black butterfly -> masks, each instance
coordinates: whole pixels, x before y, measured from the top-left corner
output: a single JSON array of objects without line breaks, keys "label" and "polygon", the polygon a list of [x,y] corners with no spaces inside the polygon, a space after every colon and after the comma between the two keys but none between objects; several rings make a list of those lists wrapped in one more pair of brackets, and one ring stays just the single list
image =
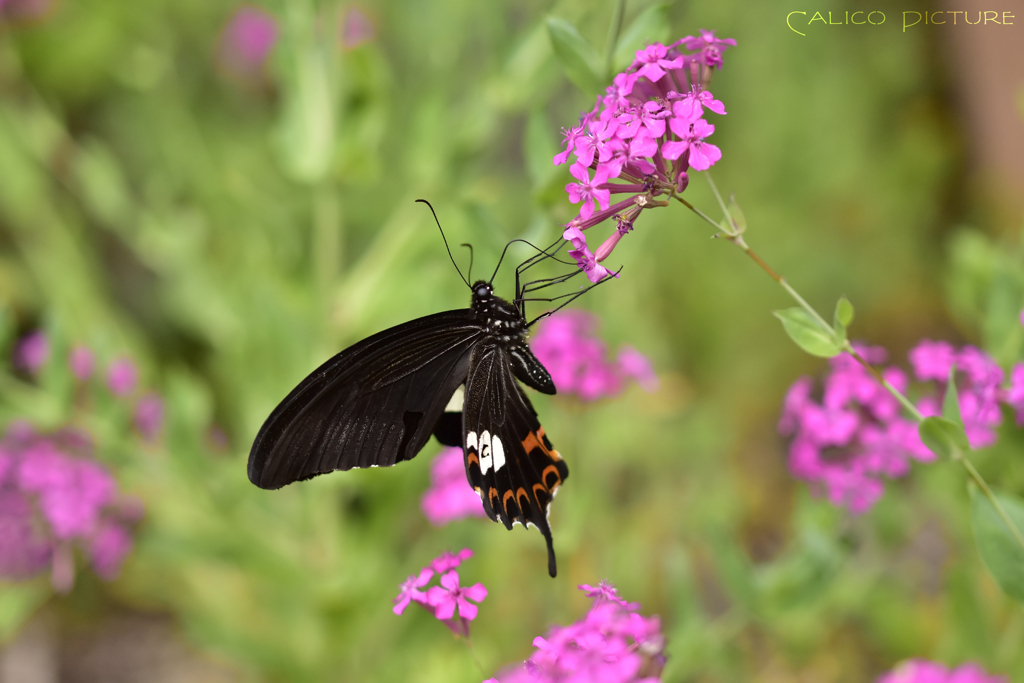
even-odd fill
[{"label": "black butterfly", "polygon": [[526,344],[527,327],[524,294],[567,280],[571,275],[519,285],[520,271],[550,256],[548,248],[517,268],[515,304],[495,296],[490,281],[473,283],[471,308],[434,314],[382,331],[352,346],[325,362],[291,391],[265,421],[251,448],[247,476],[260,488],[273,489],[331,471],[391,465],[415,457],[433,433],[443,445],[463,447],[467,478],[483,502],[487,516],[511,529],[514,522],[538,527],[547,542],[549,575],[556,576],[556,562],[547,515],[553,495],[568,476],[568,468],[547,437],[528,398],[516,380],[547,395],[557,393],[550,375]]}]

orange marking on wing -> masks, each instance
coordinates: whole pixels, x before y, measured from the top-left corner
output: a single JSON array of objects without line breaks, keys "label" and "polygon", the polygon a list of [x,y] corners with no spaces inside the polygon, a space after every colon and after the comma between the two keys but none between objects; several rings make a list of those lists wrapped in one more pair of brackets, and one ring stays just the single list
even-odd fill
[{"label": "orange marking on wing", "polygon": [[[523,487],[518,487],[516,494],[516,501],[522,515],[527,515],[527,510],[532,507],[529,501],[529,495]],[[524,497],[526,500],[526,504],[524,507],[522,500]]]},{"label": "orange marking on wing", "polygon": [[467,456],[467,465],[475,463],[479,466],[479,460],[475,452],[469,452]]},{"label": "orange marking on wing", "polygon": [[543,510],[544,507],[539,500],[537,492],[538,488],[542,491],[548,494],[548,490],[546,488],[543,483],[533,484],[532,489],[535,500],[537,503],[538,509]]},{"label": "orange marking on wing", "polygon": [[[490,500],[497,499],[499,496],[497,489],[494,487],[489,487],[488,499]],[[491,503],[492,508],[495,506]]]},{"label": "orange marking on wing", "polygon": [[510,490],[505,492],[504,496],[502,501],[506,516],[511,517],[511,515],[509,514],[507,506],[509,499],[514,497],[514,493]]},{"label": "orange marking on wing", "polygon": [[557,468],[555,465],[549,465],[543,470],[542,474],[542,478],[546,486],[547,476],[549,471],[554,472],[556,476],[557,481],[554,485],[550,487],[550,490],[554,490],[561,485],[561,478]]},{"label": "orange marking on wing", "polygon": [[522,442],[522,444],[527,454],[531,453],[534,448],[539,448],[551,459],[557,461],[563,460],[556,450],[548,448],[544,443],[543,439],[545,435],[544,429],[541,425],[536,433],[530,431],[527,436]]}]

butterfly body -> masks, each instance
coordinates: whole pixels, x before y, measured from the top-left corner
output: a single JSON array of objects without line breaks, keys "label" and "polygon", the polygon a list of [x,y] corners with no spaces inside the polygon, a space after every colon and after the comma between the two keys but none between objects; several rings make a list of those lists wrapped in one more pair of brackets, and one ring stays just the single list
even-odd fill
[{"label": "butterfly body", "polygon": [[[550,575],[555,576],[555,560],[547,515],[554,493],[568,475],[568,469],[547,438],[530,401],[516,380],[547,395],[556,393],[551,377],[527,346],[528,325],[519,307],[495,295],[487,281],[473,283],[471,307],[427,316],[380,332],[335,355],[302,381],[269,416],[254,441],[248,464],[249,479],[260,488],[273,489],[331,471],[390,465],[415,457],[433,434],[445,445],[462,447],[468,482],[479,493],[487,516],[511,529],[515,522],[537,526],[547,541]],[[452,397],[462,391],[461,406]]]}]

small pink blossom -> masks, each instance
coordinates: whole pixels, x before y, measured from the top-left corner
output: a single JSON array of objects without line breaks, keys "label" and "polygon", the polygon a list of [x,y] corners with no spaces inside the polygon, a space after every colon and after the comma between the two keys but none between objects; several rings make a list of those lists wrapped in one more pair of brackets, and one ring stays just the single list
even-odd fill
[{"label": "small pink blossom", "polygon": [[85,382],[92,376],[95,365],[95,356],[89,348],[83,345],[77,345],[70,350],[68,361],[72,374],[80,381]]},{"label": "small pink blossom", "polygon": [[367,42],[374,40],[376,36],[376,28],[374,23],[364,11],[354,6],[350,6],[345,10],[341,26],[340,37],[342,47],[346,50],[352,50]]},{"label": "small pink blossom", "polygon": [[673,59],[666,59],[668,50],[663,44],[655,43],[637,51],[635,55],[635,62],[639,67],[636,73],[637,77],[645,77],[652,81],[658,81],[665,75],[666,71],[680,68],[683,64],[683,58],[680,56]]},{"label": "small pink blossom", "polygon": [[723,157],[720,150],[717,146],[705,142],[704,138],[709,137],[714,131],[714,126],[703,119],[691,123],[679,118],[673,118],[669,124],[672,129],[681,139],[677,141],[668,141],[663,144],[661,150],[665,159],[672,160],[678,159],[685,153],[690,153],[687,158],[689,166],[694,170],[699,171],[706,170]]},{"label": "small pink blossom", "polygon": [[640,609],[640,603],[629,603],[619,595],[616,588],[612,583],[603,580],[596,586],[582,584],[578,586],[579,590],[583,591],[586,597],[595,599],[594,605],[598,604],[602,601],[614,602],[624,607],[629,611],[636,611]]},{"label": "small pink blossom", "polygon": [[461,618],[471,621],[477,617],[478,607],[471,602],[481,602],[489,595],[486,588],[481,582],[469,587],[461,588],[458,572],[452,569],[440,577],[440,586],[433,586],[427,593],[427,602],[435,608],[435,616],[441,621],[453,618],[457,609]]},{"label": "small pink blossom", "polygon": [[586,129],[584,123],[580,123],[568,129],[563,129],[563,144],[566,148],[553,158],[554,165],[560,165],[566,162],[569,155],[575,152],[577,139],[584,135]]},{"label": "small pink blossom", "polygon": [[156,392],[148,392],[140,398],[136,404],[133,417],[135,425],[143,439],[147,441],[154,441],[159,435],[163,425],[164,417],[164,402]]},{"label": "small pink blossom", "polygon": [[424,606],[428,604],[426,593],[418,589],[427,585],[434,574],[433,570],[429,568],[423,568],[418,575],[410,575],[400,586],[400,591],[398,596],[393,600],[394,604],[393,611],[396,615],[401,615],[410,602],[415,602]]},{"label": "small pink blossom", "polygon": [[15,349],[14,358],[15,365],[30,374],[35,374],[39,371],[49,358],[50,352],[49,342],[44,332],[39,329],[26,335],[20,339]]},{"label": "small pink blossom", "polygon": [[688,36],[679,41],[686,49],[699,51],[699,58],[703,64],[709,67],[722,68],[722,53],[729,46],[735,46],[737,42],[733,39],[721,39],[716,37],[713,31],[701,29],[699,37]]},{"label": "small pink blossom", "polygon": [[454,554],[448,551],[443,552],[440,556],[431,561],[430,568],[439,575],[441,575],[460,566],[462,562],[473,556],[473,551],[467,547]]},{"label": "small pink blossom", "polygon": [[88,551],[94,570],[98,576],[107,580],[112,580],[117,578],[124,560],[133,548],[133,540],[131,534],[121,525],[108,521],[102,523],[93,537],[88,544]]},{"label": "small pink blossom", "polygon": [[237,10],[229,20],[223,32],[219,51],[220,61],[227,70],[239,76],[249,76],[261,69],[278,39],[278,29],[276,20],[267,12],[254,6],[244,6]]},{"label": "small pink blossom", "polygon": [[942,664],[921,659],[914,659],[902,663],[895,669],[878,678],[876,683],[1009,683],[1008,678],[1000,675],[990,675],[980,666],[974,663],[965,663],[951,670]]},{"label": "small pink blossom", "polygon": [[953,346],[947,342],[942,341],[934,342],[930,340],[922,340],[909,354],[910,361],[917,379],[922,380],[936,380],[944,382],[948,379],[950,371],[956,362],[956,355]]},{"label": "small pink blossom", "polygon": [[1019,426],[1024,425],[1024,363],[1016,363],[1012,369],[1010,379],[1010,384],[1003,394],[1002,401],[1006,403],[1016,410],[1016,424]]},{"label": "small pink blossom", "polygon": [[601,185],[608,180],[609,172],[606,168],[599,168],[591,181],[587,167],[580,163],[576,163],[570,167],[571,174],[580,182],[567,184],[566,189],[573,204],[583,202],[579,216],[583,221],[594,213],[596,201],[603,209],[608,207],[611,193],[606,189],[602,189]]},{"label": "small pink blossom", "polygon": [[113,394],[120,397],[127,396],[133,392],[138,382],[138,369],[134,362],[125,355],[112,361],[108,367],[106,379],[108,387]]},{"label": "small pink blossom", "polygon": [[584,272],[590,282],[596,283],[613,273],[603,266],[599,264],[594,254],[590,252],[586,245],[583,245],[577,249],[569,250],[569,255],[576,260],[578,265]]}]

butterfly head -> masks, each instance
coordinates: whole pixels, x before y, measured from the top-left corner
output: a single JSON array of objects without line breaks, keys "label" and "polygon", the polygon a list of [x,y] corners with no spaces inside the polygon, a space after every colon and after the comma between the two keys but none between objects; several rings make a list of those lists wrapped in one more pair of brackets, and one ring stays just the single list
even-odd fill
[{"label": "butterfly head", "polygon": [[479,304],[483,304],[492,300],[493,296],[493,287],[489,282],[481,280],[472,285],[473,295],[473,304],[475,308]]}]

